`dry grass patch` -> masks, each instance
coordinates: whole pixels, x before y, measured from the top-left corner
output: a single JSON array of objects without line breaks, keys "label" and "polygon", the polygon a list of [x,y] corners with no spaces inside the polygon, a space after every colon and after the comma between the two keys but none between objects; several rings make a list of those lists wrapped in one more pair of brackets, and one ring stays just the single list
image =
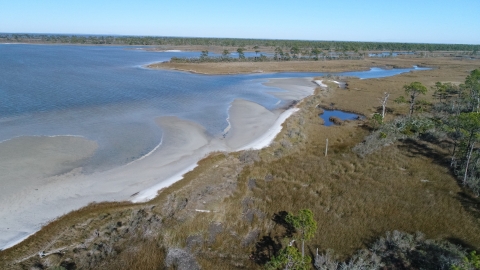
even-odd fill
[{"label": "dry grass patch", "polygon": [[[307,243],[308,251],[332,249],[342,258],[350,257],[357,249],[365,247],[387,231],[400,230],[408,232],[422,231],[429,238],[443,238],[475,248],[480,249],[479,202],[461,189],[442,162],[446,152],[435,145],[417,141],[405,141],[386,147],[362,159],[350,150],[369,133],[369,128],[356,121],[349,122],[342,126],[325,127],[318,115],[322,110],[317,106],[334,104],[337,108],[369,115],[374,112],[384,91],[391,91],[393,98],[403,93],[402,86],[412,81],[419,81],[430,86],[436,81],[461,81],[475,65],[470,62],[428,59],[374,59],[362,67],[391,65],[404,66],[416,64],[435,66],[434,70],[408,73],[400,76],[369,80],[349,79],[349,89],[317,89],[317,93],[298,104],[301,110],[288,119],[276,140],[271,146],[260,151],[226,154],[216,152],[200,162],[198,167],[186,174],[184,179],[161,191],[155,199],[145,204],[115,203],[94,204],[69,214],[46,226],[34,236],[11,249],[0,252],[0,268],[10,269],[32,268],[39,264],[53,266],[73,262],[80,268],[117,269],[125,265],[132,269],[163,269],[169,260],[171,269],[180,262],[168,254],[192,254],[195,258],[190,263],[206,269],[256,269],[281,246],[281,238],[289,233],[279,218],[282,211],[294,212],[306,208],[312,209],[319,228],[314,238]],[[318,62],[332,68],[356,69],[344,61]],[[41,258],[36,254],[43,250],[50,251],[65,247],[61,251]],[[388,107],[395,113],[402,113],[403,108],[389,103]],[[329,155],[324,157],[325,143],[329,138]],[[287,64],[274,63],[287,70]]]},{"label": "dry grass patch", "polygon": [[258,175],[267,165],[270,173],[275,179],[270,182],[260,182],[254,196],[258,198],[266,197],[265,201],[268,217],[281,211],[296,212],[301,209],[308,208],[313,210],[319,230],[310,244],[312,251],[318,246],[321,250],[331,248],[343,256],[348,256],[386,231],[397,229],[410,232],[421,231],[434,238],[438,237],[456,239],[478,248],[480,242],[478,222],[464,208],[457,198],[462,191],[457,185],[454,178],[440,165],[433,164],[429,157],[409,157],[408,153],[393,146],[387,148],[364,159],[359,158],[349,151],[340,150],[327,158],[323,157],[321,152],[311,151],[307,156],[303,153],[289,156],[268,165],[263,164],[242,176],[247,179],[252,175]]}]

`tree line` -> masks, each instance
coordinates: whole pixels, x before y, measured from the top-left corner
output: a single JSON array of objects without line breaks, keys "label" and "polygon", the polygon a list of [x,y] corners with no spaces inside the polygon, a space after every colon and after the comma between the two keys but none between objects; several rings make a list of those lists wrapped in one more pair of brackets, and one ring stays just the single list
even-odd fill
[{"label": "tree line", "polygon": [[452,146],[450,166],[457,176],[463,185],[469,188],[478,196],[480,195],[480,89],[480,69],[474,69],[466,78],[464,83],[457,86],[450,83],[443,83],[437,82],[434,88],[434,95],[439,99],[433,108],[435,113],[432,120],[442,128],[453,143]]},{"label": "tree line", "polygon": [[271,52],[268,56],[260,51],[260,46],[254,46],[253,48],[256,54],[252,57],[245,57],[245,48],[240,47],[236,51],[238,57],[232,57],[230,51],[225,48],[220,56],[214,56],[210,55],[208,50],[203,50],[199,57],[192,57],[188,58],[184,57],[172,57],[170,62],[179,63],[189,63],[212,62],[248,62],[257,61],[261,62],[274,61],[288,61],[292,60],[299,61],[324,60],[338,60],[343,59],[356,60],[365,58],[365,53],[339,52],[341,53],[323,51],[316,48],[310,50],[308,49],[301,50],[297,47],[293,47],[284,51],[281,47],[275,47],[273,55]]},{"label": "tree line", "polygon": [[385,108],[388,99],[387,92],[381,100],[384,109],[382,113],[374,114],[372,120],[375,131],[367,137],[365,141],[355,147],[354,151],[362,156],[368,154],[385,145],[402,139],[415,138],[436,142],[447,142],[450,146],[450,155],[449,160],[451,170],[457,177],[461,185],[471,190],[476,196],[480,196],[480,69],[474,69],[465,79],[464,83],[458,84],[437,82],[430,90],[435,98],[435,102],[431,103],[419,98],[426,95],[429,89],[419,82],[413,82],[404,86],[406,97],[401,96],[393,102],[409,104],[408,115],[397,117],[392,121],[383,123]]},{"label": "tree line", "polygon": [[179,37],[137,36],[86,35],[41,34],[4,33],[0,35],[0,41],[7,42],[36,42],[47,43],[90,44],[135,45],[171,45],[175,46],[188,45],[213,46],[238,47],[255,47],[253,46],[289,48],[295,47],[335,51],[350,51],[352,52],[363,51],[459,51],[469,52],[476,54],[480,49],[480,45],[476,44],[439,44],[417,43],[377,42],[334,41],[296,40],[264,39],[219,38]]}]

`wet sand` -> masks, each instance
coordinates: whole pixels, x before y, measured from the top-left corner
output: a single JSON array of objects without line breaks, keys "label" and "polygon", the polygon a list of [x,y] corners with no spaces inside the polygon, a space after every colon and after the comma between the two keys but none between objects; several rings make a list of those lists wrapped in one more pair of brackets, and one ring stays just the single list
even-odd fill
[{"label": "wet sand", "polygon": [[279,88],[287,91],[281,92],[271,92],[271,94],[283,100],[287,100],[291,101],[295,100],[299,100],[309,95],[313,94],[313,90],[319,86],[313,82],[313,78],[309,77],[305,77],[303,78],[282,78],[271,80],[263,85],[267,86]]},{"label": "wet sand", "polygon": [[[0,233],[0,247],[19,238],[25,237],[38,229],[42,223],[48,221],[41,217],[36,224],[31,221],[44,214],[49,209],[30,211],[24,214],[24,209],[37,209],[36,205],[40,205],[49,197],[56,197],[60,191],[54,190],[46,191],[45,187],[54,185],[59,178],[54,175],[67,175],[72,176],[79,172],[79,168],[87,158],[91,157],[97,148],[97,144],[82,137],[66,136],[49,137],[42,136],[38,137],[19,137],[0,143],[0,187]],[[49,220],[57,216],[50,217],[47,213]]]},{"label": "wet sand", "polygon": [[[80,137],[61,136],[55,137],[25,137],[0,143],[0,168],[6,172],[0,180],[9,187],[0,189],[0,249],[4,249],[21,241],[39,229],[42,225],[62,215],[96,201],[126,201],[141,202],[154,198],[159,190],[181,179],[183,174],[195,168],[197,162],[213,151],[236,151],[246,149],[259,149],[269,145],[281,129],[282,122],[295,111],[295,109],[271,111],[253,102],[237,99],[232,104],[229,110],[229,120],[231,127],[225,136],[214,137],[207,134],[204,128],[197,123],[171,116],[158,118],[156,122],[164,131],[161,145],[143,158],[122,166],[110,170],[86,175],[82,173],[82,163],[92,155],[97,147],[96,143]],[[286,92],[271,93],[285,100],[299,100],[313,93],[315,87],[310,78],[273,79],[264,85],[283,88]]]},{"label": "wet sand", "polygon": [[[268,110],[262,106],[248,101],[237,99],[232,104],[229,111],[231,128],[230,129],[226,136],[226,145],[232,149],[238,149],[246,145],[266,132],[277,118],[279,114]],[[258,121],[260,119],[263,121]]]}]

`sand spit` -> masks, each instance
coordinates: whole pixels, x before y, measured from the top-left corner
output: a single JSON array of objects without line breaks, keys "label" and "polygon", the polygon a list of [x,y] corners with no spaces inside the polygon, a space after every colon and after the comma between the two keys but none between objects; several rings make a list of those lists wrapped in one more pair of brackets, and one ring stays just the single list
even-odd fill
[{"label": "sand spit", "polygon": [[[226,136],[226,145],[232,149],[239,149],[248,144],[266,132],[278,117],[278,112],[277,114],[268,110],[262,106],[245,100],[236,99],[232,104],[229,110],[229,120],[231,127]],[[244,131],[248,129],[248,133]],[[261,121],[257,120],[261,119]]]},{"label": "sand spit", "polygon": [[258,150],[269,146],[273,141],[277,135],[282,129],[282,125],[284,121],[294,113],[300,109],[297,108],[292,108],[279,115],[279,116],[272,126],[264,133],[256,139],[250,143],[236,150],[247,150],[251,149],[254,150]]},{"label": "sand spit", "polygon": [[323,88],[327,88],[328,86],[322,82],[324,81],[322,80],[315,80],[314,82],[319,86]]},{"label": "sand spit", "polygon": [[[181,129],[170,134],[177,134],[175,138],[178,141],[169,148],[174,152],[179,152],[179,145],[185,148],[183,152],[187,149],[192,149],[188,144],[204,147],[206,151],[201,151],[205,156],[209,153],[215,151],[238,151],[250,149],[258,150],[268,146],[275,138],[277,134],[281,131],[283,122],[298,109],[294,108],[281,112],[282,111],[271,112],[262,106],[250,101],[240,99],[236,99],[232,104],[229,110],[230,128],[226,134],[225,139],[211,138],[207,141],[201,141],[208,138],[202,129],[198,134],[194,134],[191,129],[188,133],[188,138],[181,138],[180,134],[186,135],[185,130],[178,126],[179,120],[174,117],[170,119],[162,118],[163,124],[160,125],[164,128],[173,125]],[[191,171],[197,166],[197,161],[184,169],[152,186],[137,193],[130,200],[133,202],[144,202],[154,198],[160,190],[182,179],[183,175]],[[186,153],[184,157],[191,157],[194,153]],[[162,153],[170,155],[166,151]]]},{"label": "sand spit", "polygon": [[[58,217],[95,201],[125,201],[142,202],[155,197],[158,191],[183,178],[185,173],[195,168],[198,161],[214,151],[234,151],[246,149],[259,149],[269,145],[281,129],[281,124],[296,110],[292,108],[285,111],[270,111],[254,102],[236,99],[229,108],[229,121],[232,127],[225,136],[214,137],[206,133],[205,129],[196,123],[176,117],[160,117],[156,121],[164,132],[162,142],[156,149],[143,158],[129,164],[106,171],[83,175],[81,166],[84,159],[92,155],[97,147],[96,143],[80,137],[25,137],[0,143],[0,150],[9,149],[8,151],[0,151],[0,165],[7,173],[2,176],[2,181],[9,186],[0,190],[0,249],[4,249],[21,241],[38,230],[41,226]],[[313,93],[315,85],[310,78],[296,78],[292,79],[273,79],[264,85],[279,87],[287,91],[271,93],[287,101],[301,99]],[[24,153],[11,160],[9,155],[14,152]],[[14,171],[10,169],[12,165],[17,166]],[[18,178],[23,181],[14,181]],[[23,162],[28,159],[30,163]]]}]

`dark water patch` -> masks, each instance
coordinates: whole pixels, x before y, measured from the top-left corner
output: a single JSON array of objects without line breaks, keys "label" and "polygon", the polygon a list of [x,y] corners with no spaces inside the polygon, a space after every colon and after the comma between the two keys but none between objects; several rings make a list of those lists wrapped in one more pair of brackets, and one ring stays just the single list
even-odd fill
[{"label": "dark water patch", "polygon": [[346,112],[338,110],[328,110],[324,109],[324,113],[320,115],[319,116],[324,120],[324,124],[325,126],[329,126],[334,125],[336,120],[334,119],[338,119],[342,121],[349,120],[357,120],[363,118],[360,115],[348,112]]}]

